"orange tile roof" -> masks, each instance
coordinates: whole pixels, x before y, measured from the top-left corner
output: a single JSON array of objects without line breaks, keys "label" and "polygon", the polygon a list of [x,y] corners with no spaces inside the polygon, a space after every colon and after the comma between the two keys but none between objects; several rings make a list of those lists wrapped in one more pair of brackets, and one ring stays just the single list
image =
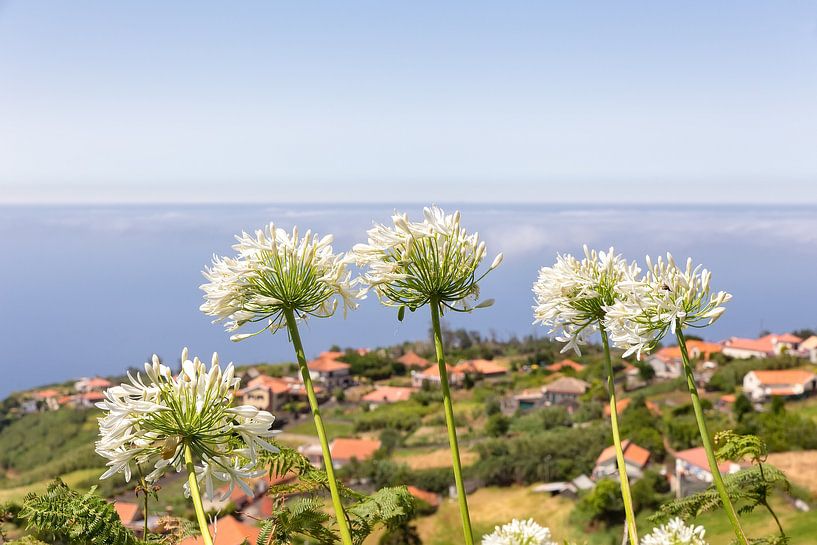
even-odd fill
[{"label": "orange tile roof", "polygon": [[417,367],[424,368],[430,365],[431,363],[428,359],[423,358],[413,351],[409,351],[399,357],[396,361],[403,364],[407,367]]},{"label": "orange tile roof", "polygon": [[579,363],[569,359],[565,359],[558,362],[556,362],[545,367],[548,371],[555,372],[560,371],[566,367],[571,368],[578,372],[582,371],[586,367]]},{"label": "orange tile roof", "polygon": [[415,487],[415,486],[410,485],[406,487],[408,492],[413,496],[418,499],[423,501],[433,507],[438,507],[440,504],[440,499],[438,494]]},{"label": "orange tile roof", "polygon": [[319,372],[331,372],[351,368],[349,364],[322,357],[318,358],[307,363],[309,370]]},{"label": "orange tile roof", "polygon": [[778,385],[785,386],[795,384],[802,384],[815,378],[815,374],[805,370],[759,370],[751,371],[758,379],[761,384],[769,386]]},{"label": "orange tile roof", "polygon": [[364,401],[373,403],[380,402],[385,402],[390,403],[408,400],[414,391],[412,388],[405,387],[383,386],[378,386],[376,389],[368,393],[361,398]]},{"label": "orange tile roof", "polygon": [[330,446],[330,451],[333,459],[338,460],[350,460],[354,458],[361,461],[370,458],[381,447],[381,441],[374,439],[346,438],[338,438],[333,441]]},{"label": "orange tile roof", "polygon": [[771,353],[774,349],[768,336],[760,339],[755,339],[732,337],[725,341],[724,345],[727,347],[758,352]]},{"label": "orange tile roof", "polygon": [[[722,344],[695,340],[688,340],[686,343],[687,349],[690,353],[696,350],[702,354],[707,360],[712,354],[722,352],[723,348]],[[662,348],[655,353],[658,357],[666,360],[671,359],[682,359],[681,349],[676,345]]]},{"label": "orange tile roof", "polygon": [[92,402],[101,401],[105,399],[104,394],[96,391],[86,392],[79,395],[86,401]]},{"label": "orange tile roof", "polygon": [[99,377],[95,377],[83,381],[87,387],[91,387],[102,388],[106,388],[111,386],[111,382],[106,379]]},{"label": "orange tile roof", "polygon": [[[650,459],[650,452],[627,439],[621,442],[623,453],[625,460],[630,462],[639,467],[644,467]],[[611,445],[603,450],[597,459],[596,464],[601,464],[611,459],[615,458],[616,454],[615,445]]]},{"label": "orange tile roof", "polygon": [[345,355],[345,352],[335,351],[325,351],[320,353],[317,359],[324,359],[335,360]]},{"label": "orange tile roof", "polygon": [[803,339],[795,335],[788,333],[781,334],[769,334],[765,336],[760,338],[759,340],[768,340],[770,343],[775,341],[784,343],[797,344],[801,343]]},{"label": "orange tile roof", "polygon": [[121,521],[125,525],[131,524],[138,518],[136,518],[139,513],[140,508],[138,504],[129,502],[115,501],[114,503],[114,507]]},{"label": "orange tile roof", "polygon": [[[690,449],[674,452],[674,458],[682,460],[701,469],[708,471],[710,471],[710,467],[703,447],[698,447]],[[727,473],[731,465],[729,461],[725,461],[718,464],[718,467],[721,473]]]},{"label": "orange tile roof", "polygon": [[248,382],[248,387],[243,390],[245,391],[257,387],[261,387],[266,388],[275,394],[280,394],[288,392],[290,390],[292,382],[282,378],[272,377],[265,375],[260,375]]},{"label": "orange tile roof", "polygon": [[[215,525],[208,525],[210,532],[214,537],[214,545],[240,545],[245,539],[254,544],[260,532],[260,528],[238,521],[235,517],[228,515],[218,519]],[[189,537],[181,541],[179,545],[204,545],[204,539],[200,536]]]},{"label": "orange tile roof", "polygon": [[464,361],[455,366],[455,370],[465,373],[476,373],[482,375],[497,375],[507,373],[507,369],[500,365],[490,360],[480,359],[473,359]]},{"label": "orange tile roof", "polygon": [[[619,415],[629,406],[632,401],[632,398],[625,398],[620,400],[616,404],[616,411]],[[611,415],[610,404],[605,404],[603,408],[604,415],[609,417]]]},{"label": "orange tile roof", "polygon": [[47,390],[42,390],[35,393],[38,397],[43,398],[49,398],[59,396],[62,394],[58,391],[53,389],[45,389]]},{"label": "orange tile roof", "polygon": [[[429,377],[440,377],[439,369],[439,365],[433,365],[428,368],[424,370],[420,373],[420,376]],[[459,374],[461,376],[462,372],[454,367],[446,363],[446,370],[449,376],[453,374],[455,375]]]}]

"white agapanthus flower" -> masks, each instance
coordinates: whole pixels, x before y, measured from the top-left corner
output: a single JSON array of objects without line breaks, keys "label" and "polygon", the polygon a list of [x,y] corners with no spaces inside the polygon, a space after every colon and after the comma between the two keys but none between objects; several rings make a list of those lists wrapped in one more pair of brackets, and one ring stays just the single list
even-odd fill
[{"label": "white agapanthus flower", "polygon": [[106,389],[104,401],[96,405],[107,413],[99,419],[100,437],[96,444],[96,452],[107,460],[108,469],[101,480],[122,472],[128,482],[136,468],[148,472],[144,478],[153,483],[168,471],[181,471],[185,466],[184,454],[185,446],[189,447],[194,460],[197,479],[203,485],[208,497],[214,497],[215,480],[229,483],[228,496],[236,483],[248,493],[252,493],[245,480],[263,475],[266,470],[258,465],[257,456],[260,448],[277,453],[277,448],[266,440],[278,432],[271,430],[274,415],[251,406],[231,407],[239,382],[230,363],[222,373],[215,353],[209,371],[197,357],[190,361],[186,347],[182,353],[182,369],[177,377],[154,355],[151,363],[145,363],[146,377],[129,375],[129,382]]},{"label": "white agapanthus flower", "polygon": [[634,262],[629,264],[611,248],[606,252],[593,250],[584,245],[584,258],[580,260],[569,254],[557,255],[556,263],[550,267],[543,267],[533,287],[535,299],[534,322],[550,328],[550,333],[555,335],[556,340],[566,343],[561,352],[572,349],[580,356],[580,345],[585,344],[590,336],[599,330],[599,325],[604,319],[608,308],[614,304],[621,295],[621,284],[639,274],[641,269]]},{"label": "white agapanthus flower", "polygon": [[695,526],[687,525],[679,518],[674,518],[666,524],[656,528],[648,535],[641,540],[642,545],[708,545],[705,539],[705,529],[701,526]]},{"label": "white agapanthus flower", "polygon": [[285,310],[292,310],[298,320],[309,316],[328,317],[334,314],[340,299],[345,310],[357,308],[356,300],[363,296],[363,290],[354,288],[356,284],[347,268],[347,257],[342,253],[334,253],[331,244],[333,239],[331,235],[320,238],[308,231],[300,238],[296,227],[289,233],[271,223],[253,234],[243,233],[236,237],[237,243],[232,247],[238,254],[235,258],[214,256],[212,265],[203,272],[208,282],[202,285],[205,301],[200,308],[206,314],[217,317],[215,321],[224,320],[227,331],[234,331],[248,323],[264,323],[263,328],[253,333],[232,335],[231,340],[239,341],[267,330],[275,331],[286,326]]},{"label": "white agapanthus flower", "polygon": [[395,213],[392,217],[393,226],[377,225],[367,232],[369,242],[354,246],[353,253],[357,264],[366,268],[363,281],[376,291],[383,305],[405,307],[414,310],[434,300],[449,309],[460,311],[489,306],[492,300],[476,303],[479,296],[479,281],[489,272],[499,266],[502,260],[502,254],[497,255],[490,267],[478,278],[475,272],[486,255],[486,244],[480,241],[478,233],[468,234],[460,225],[460,213],[446,214],[438,206],[424,208],[424,221],[412,222],[405,213]]},{"label": "white agapanthus flower", "polygon": [[532,519],[522,520],[514,519],[509,523],[502,526],[497,526],[493,532],[487,535],[482,538],[482,545],[557,545],[551,539],[551,534],[549,528],[540,526]]},{"label": "white agapanthus flower", "polygon": [[669,253],[665,262],[660,256],[655,263],[647,256],[647,271],[643,278],[633,278],[625,284],[628,294],[620,299],[608,310],[606,325],[615,346],[625,349],[624,357],[634,353],[640,357],[643,352],[651,350],[668,332],[676,333],[676,329],[705,327],[718,319],[725,310],[724,304],[731,299],[731,295],[722,291],[713,293],[710,288],[711,272],[699,265],[694,267],[691,258],[687,260],[685,268],[680,268]]}]

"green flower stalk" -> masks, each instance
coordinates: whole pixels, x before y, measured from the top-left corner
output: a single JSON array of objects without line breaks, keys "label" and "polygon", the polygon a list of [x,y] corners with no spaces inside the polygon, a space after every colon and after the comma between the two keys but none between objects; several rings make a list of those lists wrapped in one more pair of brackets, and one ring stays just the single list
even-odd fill
[{"label": "green flower stalk", "polygon": [[205,294],[205,303],[200,307],[203,312],[216,317],[216,321],[225,320],[225,326],[231,332],[249,324],[256,324],[257,331],[246,334],[234,334],[230,339],[240,341],[268,330],[273,333],[283,328],[287,329],[294,348],[321,445],[333,506],[343,545],[352,545],[351,533],[341,500],[333,466],[327,435],[310,375],[298,328],[298,321],[310,317],[331,317],[341,301],[345,310],[357,308],[356,300],[363,296],[363,290],[357,290],[348,270],[346,257],[342,254],[335,254],[331,248],[332,235],[320,238],[309,231],[300,239],[296,227],[291,234],[271,224],[253,235],[242,233],[233,247],[239,254],[234,258],[214,257],[212,266],[203,273],[209,282],[201,286]]},{"label": "green flower stalk", "polygon": [[570,255],[558,255],[556,263],[551,267],[543,267],[533,287],[536,304],[534,308],[535,323],[539,323],[550,328],[549,333],[555,336],[556,340],[566,343],[561,352],[572,349],[580,356],[580,346],[587,343],[591,335],[598,332],[601,336],[605,357],[612,432],[626,521],[626,531],[632,545],[638,545],[638,537],[635,516],[618,423],[617,404],[613,369],[607,330],[605,326],[607,311],[621,296],[622,282],[641,271],[635,263],[629,264],[611,248],[606,252],[591,250],[584,246],[585,259],[579,260]]},{"label": "green flower stalk", "polygon": [[444,311],[467,312],[492,305],[492,300],[478,302],[480,280],[502,262],[502,254],[497,255],[490,267],[479,277],[476,271],[486,255],[486,248],[476,233],[470,235],[460,227],[460,212],[448,215],[435,206],[424,209],[424,222],[410,222],[406,214],[394,214],[392,227],[377,225],[368,231],[368,244],[357,244],[353,250],[357,263],[366,268],[363,279],[376,293],[384,305],[398,308],[398,320],[404,319],[406,307],[412,312],[427,304],[430,308],[435,348],[440,375],[444,412],[452,457],[452,464],[460,513],[466,545],[473,545],[474,541],[464,484],[457,436],[441,331],[440,318]]},{"label": "green flower stalk", "polygon": [[719,470],[694,377],[694,370],[690,363],[683,331],[686,327],[701,328],[710,325],[726,311],[724,305],[732,296],[724,291],[713,293],[710,288],[711,272],[699,266],[693,267],[692,260],[688,259],[684,269],[677,266],[671,255],[667,253],[667,260],[659,259],[654,263],[647,257],[647,273],[642,279],[633,274],[626,284],[628,292],[626,296],[620,299],[608,310],[606,324],[615,345],[626,350],[625,354],[637,353],[640,358],[642,352],[651,350],[670,332],[675,335],[681,352],[685,377],[702,443],[716,488],[739,545],[749,545]]}]

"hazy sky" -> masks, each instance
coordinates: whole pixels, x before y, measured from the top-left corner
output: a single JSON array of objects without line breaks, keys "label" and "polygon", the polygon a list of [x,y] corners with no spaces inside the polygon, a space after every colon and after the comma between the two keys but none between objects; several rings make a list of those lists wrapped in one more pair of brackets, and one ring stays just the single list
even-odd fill
[{"label": "hazy sky", "polygon": [[309,2],[0,1],[0,202],[151,201],[556,201],[817,202],[817,2],[478,2],[313,1]]}]

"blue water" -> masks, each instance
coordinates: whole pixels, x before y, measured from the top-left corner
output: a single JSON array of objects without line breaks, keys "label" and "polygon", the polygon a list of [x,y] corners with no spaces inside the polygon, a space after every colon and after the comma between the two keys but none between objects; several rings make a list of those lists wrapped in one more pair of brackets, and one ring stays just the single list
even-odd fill
[{"label": "blue water", "polygon": [[[225,362],[291,361],[293,355],[285,334],[260,336],[235,345],[224,331],[199,312],[201,271],[213,252],[229,253],[234,233],[255,228],[273,219],[286,228],[294,224],[323,233],[334,232],[336,249],[345,249],[362,240],[373,219],[387,222],[394,205],[361,205],[214,205],[25,207],[0,207],[0,377],[0,396],[19,389],[85,375],[118,373],[128,366],[140,364],[154,352],[173,362],[186,344],[195,355],[218,351]],[[496,306],[469,315],[448,317],[449,323],[501,336],[545,331],[531,325],[531,284],[540,266],[551,263],[556,252],[580,252],[583,242],[602,249],[612,245],[633,259],[670,250],[679,258],[690,255],[714,271],[714,288],[730,291],[735,297],[723,319],[703,333],[708,339],[817,326],[817,207],[716,207],[537,205],[461,205],[465,227],[479,231],[488,244],[490,261],[496,251],[505,252],[506,261],[483,282],[483,296],[496,298]],[[404,323],[397,323],[395,310],[385,309],[372,297],[344,321],[341,316],[327,320],[311,320],[302,332],[309,356],[333,345],[371,347],[427,337],[429,318],[423,313],[408,314]],[[421,205],[400,207],[417,214]]]}]

